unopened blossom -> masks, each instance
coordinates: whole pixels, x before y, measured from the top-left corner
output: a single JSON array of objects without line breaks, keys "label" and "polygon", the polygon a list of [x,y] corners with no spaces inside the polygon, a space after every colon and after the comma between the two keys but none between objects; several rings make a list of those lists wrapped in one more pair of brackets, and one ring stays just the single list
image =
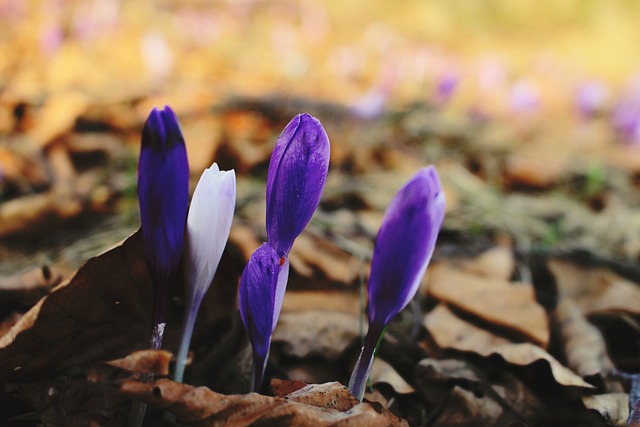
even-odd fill
[{"label": "unopened blossom", "polygon": [[295,239],[307,225],[318,205],[328,170],[330,149],[328,136],[319,121],[308,114],[299,114],[287,125],[276,142],[269,165],[266,189],[266,220],[268,243],[279,253],[288,254]]},{"label": "unopened blossom", "polygon": [[138,167],[138,192],[145,259],[154,287],[153,329],[151,339],[151,348],[160,348],[165,324],[164,318],[170,287],[175,281],[181,258],[184,244],[189,190],[188,186],[189,172],[187,156],[184,141],[177,118],[172,110],[167,106],[161,110],[155,107],[151,112],[143,128],[141,148]]},{"label": "unopened blossom", "polygon": [[288,278],[289,262],[286,256],[281,256],[268,244],[264,242],[252,255],[243,272],[240,283],[238,300],[241,316],[249,337],[252,346],[253,354],[252,391],[258,391],[262,382],[267,361],[271,342],[271,336],[275,328],[280,312]]},{"label": "unopened blossom", "polygon": [[308,114],[302,114],[297,116],[287,125],[277,141],[269,165],[266,189],[266,221],[268,242],[264,244],[253,254],[242,275],[239,291],[239,303],[241,315],[252,345],[254,366],[252,386],[254,391],[259,390],[268,357],[272,333],[277,323],[287,283],[289,266],[288,256],[295,239],[307,225],[318,205],[328,170],[330,149],[327,135],[319,121]]},{"label": "unopened blossom", "polygon": [[213,279],[229,236],[235,206],[236,194],[236,180],[234,171],[220,171],[218,166],[215,162],[211,167],[204,171],[197,185],[193,195],[187,218],[185,258],[186,258],[186,307],[180,346],[176,359],[176,371],[174,377],[177,381],[182,381],[189,347],[198,311],[202,301]]},{"label": "unopened blossom", "polygon": [[371,271],[368,286],[368,308],[369,329],[366,336],[364,346],[350,380],[349,389],[353,395],[362,400],[366,381],[370,372],[377,343],[387,325],[414,297],[434,251],[436,240],[444,218],[445,200],[439,179],[434,167],[430,166],[419,171],[396,195],[387,209],[376,240],[371,265]]}]

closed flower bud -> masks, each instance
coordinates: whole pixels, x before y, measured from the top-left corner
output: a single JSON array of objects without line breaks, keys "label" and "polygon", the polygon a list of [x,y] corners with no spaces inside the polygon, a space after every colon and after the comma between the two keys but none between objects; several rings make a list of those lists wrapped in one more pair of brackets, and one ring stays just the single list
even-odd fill
[{"label": "closed flower bud", "polygon": [[164,326],[164,314],[170,286],[175,280],[183,251],[188,203],[188,194],[189,169],[184,141],[177,118],[172,110],[167,106],[161,110],[153,108],[144,126],[138,169],[138,192],[145,259],[154,285],[154,332],[152,333],[151,344],[153,348],[160,348]]},{"label": "closed flower bud", "polygon": [[372,259],[368,290],[369,294],[368,303],[369,328],[361,354],[350,380],[349,388],[353,395],[362,400],[365,384],[371,368],[376,346],[385,327],[414,297],[434,251],[436,240],[444,218],[445,200],[438,176],[434,168],[430,166],[419,171],[396,195],[387,209],[377,237]]},{"label": "closed flower bud", "polygon": [[234,171],[220,171],[218,166],[215,162],[211,167],[204,171],[195,189],[187,217],[186,244],[186,299],[185,316],[181,343],[176,360],[176,370],[175,377],[177,381],[182,381],[189,346],[197,314],[203,298],[213,279],[229,236],[235,206],[236,194],[236,183]]}]

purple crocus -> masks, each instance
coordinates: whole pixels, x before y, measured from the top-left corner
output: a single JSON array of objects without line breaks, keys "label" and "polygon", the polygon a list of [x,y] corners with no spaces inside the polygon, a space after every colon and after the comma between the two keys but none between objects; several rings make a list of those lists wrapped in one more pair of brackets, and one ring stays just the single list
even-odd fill
[{"label": "purple crocus", "polygon": [[603,82],[596,80],[591,80],[582,83],[578,87],[575,96],[575,106],[580,117],[585,120],[591,119],[598,115],[602,110],[609,96],[609,92],[607,87]]},{"label": "purple crocus", "polygon": [[138,168],[138,192],[145,259],[154,285],[153,328],[150,343],[152,348],[159,349],[161,346],[165,323],[165,312],[171,284],[175,281],[181,258],[184,244],[189,190],[189,172],[187,156],[184,141],[177,118],[169,106],[162,109],[153,108],[143,128],[141,149]]},{"label": "purple crocus", "polygon": [[318,205],[326,179],[328,169],[330,149],[328,137],[320,122],[308,114],[300,114],[293,118],[285,128],[276,142],[269,165],[266,189],[266,222],[268,243],[279,253],[288,254],[295,239],[307,225]]},{"label": "purple crocus", "polygon": [[266,222],[268,242],[264,244],[253,253],[242,275],[239,288],[239,306],[241,315],[253,349],[253,390],[257,391],[262,383],[273,331],[277,323],[288,279],[289,264],[288,255],[295,239],[307,225],[318,205],[328,170],[330,148],[327,134],[318,120],[307,114],[297,116],[287,125],[276,143],[269,165],[266,189]]},{"label": "purple crocus", "polygon": [[252,345],[253,355],[252,390],[257,391],[260,387],[266,366],[271,340],[271,336],[277,323],[288,279],[289,263],[287,257],[278,255],[268,243],[264,243],[253,253],[242,275],[239,288],[239,304],[241,316]]},{"label": "purple crocus", "polygon": [[438,80],[436,86],[436,100],[439,104],[443,104],[448,102],[454,95],[459,85],[460,80],[460,76],[456,70],[450,69],[445,72]]},{"label": "purple crocus", "polygon": [[419,171],[396,195],[387,209],[377,237],[372,259],[370,277],[368,286],[369,296],[368,300],[369,306],[368,312],[369,328],[364,345],[349,383],[349,391],[361,401],[364,393],[365,384],[372,366],[376,346],[386,326],[413,298],[433,253],[437,237],[444,219],[445,199],[438,176],[434,167],[430,166]]},{"label": "purple crocus", "polygon": [[614,108],[611,119],[614,130],[618,133],[624,142],[634,145],[640,145],[640,76],[636,76],[628,85],[624,94]]}]

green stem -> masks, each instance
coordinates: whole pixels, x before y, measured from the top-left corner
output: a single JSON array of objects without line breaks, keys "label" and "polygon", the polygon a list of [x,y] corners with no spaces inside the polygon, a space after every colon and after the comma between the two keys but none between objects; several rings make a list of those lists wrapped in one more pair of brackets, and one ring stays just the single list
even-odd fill
[{"label": "green stem", "polygon": [[176,357],[176,366],[174,376],[174,380],[177,382],[182,382],[183,380],[189,348],[190,342],[192,338],[195,323],[199,309],[200,301],[197,302],[192,300],[192,304],[186,308],[181,337],[181,342]]}]

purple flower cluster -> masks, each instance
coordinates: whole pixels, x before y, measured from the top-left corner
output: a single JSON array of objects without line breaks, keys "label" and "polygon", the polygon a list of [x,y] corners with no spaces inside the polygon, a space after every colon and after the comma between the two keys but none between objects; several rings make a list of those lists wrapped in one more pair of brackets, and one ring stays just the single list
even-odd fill
[{"label": "purple flower cluster", "polygon": [[259,390],[263,378],[269,351],[272,333],[277,323],[288,279],[289,264],[288,255],[296,238],[306,226],[317,208],[328,171],[330,148],[328,136],[318,120],[307,114],[302,114],[295,117],[285,128],[277,141],[269,164],[266,191],[266,225],[268,242],[259,247],[252,255],[242,275],[239,288],[239,304],[241,316],[252,345],[254,364],[252,386],[254,391]]},{"label": "purple flower cluster", "polygon": [[[175,281],[185,245],[186,307],[182,340],[177,356],[175,380],[182,381],[188,348],[199,307],[219,264],[230,230],[235,202],[235,173],[220,171],[215,163],[202,174],[189,207],[188,202],[188,165],[184,141],[176,116],[169,107],[151,111],[143,130],[138,185],[145,258],[154,286],[154,326],[151,339],[151,348],[160,348],[164,327],[164,313],[171,284]],[[277,140],[269,165],[266,187],[266,241],[252,254],[240,278],[238,301],[241,316],[253,350],[252,390],[259,390],[263,379],[273,333],[281,310],[289,274],[289,255],[295,240],[307,225],[317,208],[328,173],[330,148],[328,136],[318,120],[307,114],[295,116]],[[413,298],[433,253],[444,216],[445,199],[435,167],[431,166],[419,171],[396,195],[387,209],[374,248],[369,286],[369,328],[361,354],[350,380],[349,389],[360,401],[372,364],[376,345],[386,326]]]}]

